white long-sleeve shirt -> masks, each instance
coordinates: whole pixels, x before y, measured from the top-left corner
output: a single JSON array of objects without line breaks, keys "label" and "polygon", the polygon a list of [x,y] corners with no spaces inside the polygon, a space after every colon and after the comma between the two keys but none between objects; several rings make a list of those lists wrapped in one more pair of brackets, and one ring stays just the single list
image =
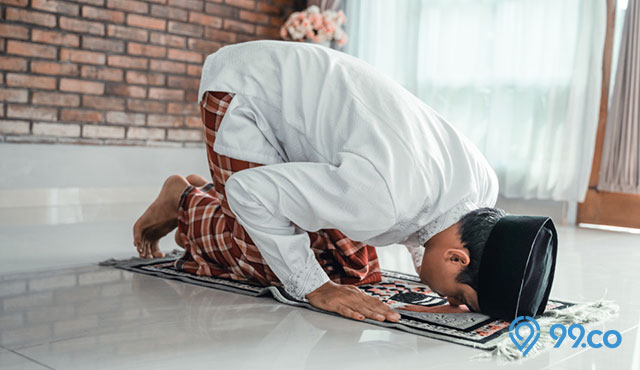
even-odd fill
[{"label": "white long-sleeve shirt", "polygon": [[221,124],[213,148],[218,154],[267,165],[237,172],[228,179],[225,186],[229,206],[289,293],[300,299],[329,280],[314,257],[306,231],[336,228],[352,239],[376,246],[398,243],[407,245],[413,253],[418,271],[420,250],[426,240],[459,220],[462,215],[476,208],[495,205],[498,188],[495,173],[475,146],[428,106],[398,84],[368,64],[347,54],[314,44],[264,40],[225,46],[207,57],[202,73],[199,95],[200,101],[205,91],[222,91],[235,93]]}]

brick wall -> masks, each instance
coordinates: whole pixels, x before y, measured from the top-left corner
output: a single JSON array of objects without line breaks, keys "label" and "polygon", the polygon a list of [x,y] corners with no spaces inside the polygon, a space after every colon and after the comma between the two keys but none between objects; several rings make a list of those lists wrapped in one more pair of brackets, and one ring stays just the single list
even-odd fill
[{"label": "brick wall", "polygon": [[295,0],[79,0],[58,1],[37,0],[0,0],[0,141],[135,145],[200,145],[202,131],[197,102],[197,92],[202,64],[206,56],[224,45],[257,39],[272,38],[277,39],[280,25],[297,4]]}]

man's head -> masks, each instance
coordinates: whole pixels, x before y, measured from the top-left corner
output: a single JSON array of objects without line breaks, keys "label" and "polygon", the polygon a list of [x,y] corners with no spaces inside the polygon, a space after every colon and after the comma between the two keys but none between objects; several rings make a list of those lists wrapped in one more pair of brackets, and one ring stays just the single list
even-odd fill
[{"label": "man's head", "polygon": [[420,273],[420,278],[436,292],[446,297],[453,306],[465,304],[473,311],[480,311],[477,296],[479,267],[485,245],[491,231],[500,218],[505,217],[505,212],[499,209],[491,208],[480,208],[467,214],[457,223],[435,235],[426,242],[424,255]]}]

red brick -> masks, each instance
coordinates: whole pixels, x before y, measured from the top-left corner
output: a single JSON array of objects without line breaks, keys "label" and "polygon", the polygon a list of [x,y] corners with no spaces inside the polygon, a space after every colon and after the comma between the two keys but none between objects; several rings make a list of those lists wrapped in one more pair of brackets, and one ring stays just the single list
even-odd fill
[{"label": "red brick", "polygon": [[16,105],[8,104],[7,107],[7,117],[14,118],[31,119],[38,120],[57,121],[57,108],[34,107],[30,105]]},{"label": "red brick", "polygon": [[0,56],[0,70],[5,70],[25,72],[27,68],[27,60],[23,58],[15,57]]},{"label": "red brick", "polygon": [[163,33],[151,32],[150,39],[151,43],[161,44],[162,45],[182,48],[186,48],[186,38],[182,36],[171,35]]},{"label": "red brick", "polygon": [[106,118],[106,122],[114,124],[139,125],[145,125],[145,114],[139,113],[128,113],[120,111],[111,111],[107,113]]},{"label": "red brick", "polygon": [[28,99],[28,90],[24,89],[16,89],[0,88],[0,101],[22,103],[26,103]]},{"label": "red brick", "polygon": [[107,8],[113,8],[135,13],[148,13],[148,4],[140,1],[130,0],[107,0]]},{"label": "red brick", "polygon": [[31,7],[35,9],[56,13],[60,13],[73,16],[78,16],[79,12],[79,6],[65,1],[51,0],[31,0]]},{"label": "red brick", "polygon": [[149,99],[166,100],[175,100],[179,101],[183,100],[184,96],[184,91],[176,89],[170,89],[151,87],[149,90]]},{"label": "red brick", "polygon": [[194,52],[190,51],[175,49],[168,49],[168,59],[177,60],[195,63],[202,63],[202,54],[198,52]]},{"label": "red brick", "polygon": [[204,125],[203,124],[200,116],[190,116],[185,118],[185,126],[188,127],[195,127],[193,128],[201,127]]},{"label": "red brick", "polygon": [[238,35],[237,39],[239,43],[245,42],[258,40],[262,40],[264,38],[254,35],[238,34]]},{"label": "red brick", "polygon": [[176,20],[186,22],[188,18],[188,13],[186,10],[173,7],[166,6],[160,5],[151,5],[151,15],[161,18],[173,19]]},{"label": "red brick", "polygon": [[125,17],[125,13],[121,11],[103,9],[90,6],[82,6],[82,18],[89,18],[101,20],[106,22],[117,23],[124,23]]},{"label": "red brick", "polygon": [[196,103],[198,99],[198,90],[186,90],[185,92],[185,96],[184,101],[190,103]]},{"label": "red brick", "polygon": [[76,64],[63,63],[49,62],[31,61],[31,72],[34,73],[41,74],[56,75],[77,76],[79,72],[78,67]]},{"label": "red brick", "polygon": [[180,7],[193,10],[199,11],[203,10],[203,1],[201,0],[168,0],[168,5],[171,6]]},{"label": "red brick", "polygon": [[11,120],[0,120],[0,133],[7,134],[28,134],[30,130],[30,126],[29,122],[25,121]]},{"label": "red brick", "polygon": [[267,23],[269,18],[268,15],[244,10],[240,10],[239,13],[239,17],[241,20],[245,20],[254,23]]},{"label": "red brick", "polygon": [[104,116],[102,112],[95,111],[89,110],[67,109],[63,109],[61,112],[61,118],[63,121],[82,122],[104,122]]},{"label": "red brick", "polygon": [[147,69],[148,64],[148,60],[146,58],[111,55],[108,58],[108,65],[113,66],[125,68],[140,69]]},{"label": "red brick", "polygon": [[199,25],[194,25],[192,24],[173,21],[169,21],[168,26],[168,32],[188,36],[201,37],[203,34],[203,26]]},{"label": "red brick", "polygon": [[219,42],[211,41],[200,39],[189,38],[188,46],[190,50],[194,50],[202,52],[206,55],[214,52],[222,46]]},{"label": "red brick", "polygon": [[216,40],[228,43],[236,43],[237,39],[237,35],[234,33],[220,30],[207,27],[205,30],[205,39],[211,39]]},{"label": "red brick", "polygon": [[118,38],[143,42],[146,42],[148,39],[148,31],[124,26],[114,25],[108,25],[108,36]]},{"label": "red brick", "polygon": [[249,9],[254,9],[255,7],[255,1],[253,0],[224,0],[225,3],[234,6]]},{"label": "red brick", "polygon": [[50,123],[36,122],[33,126],[33,134],[36,135],[63,137],[78,137],[80,134],[80,125],[74,124],[62,123]]},{"label": "red brick", "polygon": [[8,86],[27,87],[31,88],[46,89],[52,90],[56,88],[56,79],[51,77],[46,77],[36,76],[25,74],[7,73],[6,82]]},{"label": "red brick", "polygon": [[88,4],[96,6],[104,6],[104,4],[105,0],[73,0],[76,1],[76,2]]},{"label": "red brick", "polygon": [[127,138],[130,139],[155,140],[164,140],[165,136],[165,130],[160,128],[150,128],[134,127],[130,127],[127,131]]},{"label": "red brick", "polygon": [[104,67],[88,66],[82,66],[81,75],[83,78],[97,80],[114,81],[118,82],[123,80],[123,70],[115,68]]},{"label": "red brick", "polygon": [[11,21],[15,21],[32,24],[39,25],[47,27],[56,27],[56,16],[51,14],[47,14],[39,12],[30,11],[22,9],[10,8],[6,8],[6,19]]},{"label": "red brick", "polygon": [[79,39],[78,35],[57,32],[53,31],[47,31],[36,29],[32,29],[32,41],[51,44],[73,47],[79,47]]},{"label": "red brick", "polygon": [[7,40],[7,53],[12,54],[35,57],[42,58],[46,58],[55,59],[57,55],[56,48],[53,46],[42,45],[34,43],[11,40]]},{"label": "red brick", "polygon": [[88,33],[102,36],[105,35],[105,27],[103,23],[88,21],[81,20],[64,17],[60,17],[60,27],[63,29],[77,32],[82,33]]},{"label": "red brick", "polygon": [[202,66],[190,65],[188,65],[187,68],[187,73],[188,75],[197,76],[201,76],[202,70]]},{"label": "red brick", "polygon": [[200,78],[193,78],[178,76],[169,76],[168,79],[167,86],[172,87],[186,89],[191,89],[198,90],[199,86]]},{"label": "red brick", "polygon": [[106,94],[111,95],[122,96],[136,98],[145,98],[147,92],[145,87],[136,86],[136,85],[119,84],[115,85],[111,84],[106,86]]},{"label": "red brick", "polygon": [[146,73],[134,71],[127,71],[126,76],[126,83],[149,85],[163,85],[165,82],[165,75],[158,73]]},{"label": "red brick", "polygon": [[174,141],[202,141],[202,130],[177,129],[169,129],[167,133],[167,139]]},{"label": "red brick", "polygon": [[37,91],[33,93],[32,100],[32,104],[49,105],[59,106],[78,107],[80,104],[80,96],[75,94],[68,94],[53,92],[41,92]]},{"label": "red brick", "polygon": [[258,26],[257,26],[256,30],[256,34],[262,36],[269,38],[275,39],[279,39],[280,37],[279,28],[270,27]]},{"label": "red brick", "polygon": [[106,57],[104,53],[71,49],[62,49],[60,52],[60,61],[70,61],[78,63],[93,64],[105,64],[106,61]]},{"label": "red brick", "polygon": [[0,4],[4,4],[14,6],[22,7],[26,7],[28,4],[28,0],[0,0]]},{"label": "red brick", "polygon": [[284,19],[279,17],[273,18],[273,17],[269,20],[269,24],[272,26],[280,28],[284,23]]},{"label": "red brick", "polygon": [[5,37],[17,39],[29,39],[29,29],[26,27],[15,25],[0,23],[0,37]]},{"label": "red brick", "polygon": [[160,115],[156,114],[149,114],[147,118],[147,126],[174,127],[179,127],[183,126],[184,118],[181,116],[172,116],[164,114]]},{"label": "red brick", "polygon": [[128,47],[127,53],[134,55],[142,55],[152,57],[156,57],[161,58],[165,57],[167,51],[165,47],[159,46],[148,45],[144,44],[129,42]]},{"label": "red brick", "polygon": [[205,6],[205,12],[211,14],[218,15],[224,18],[236,18],[237,16],[238,9],[224,5],[215,4],[207,2]]},{"label": "red brick", "polygon": [[82,46],[84,49],[97,50],[103,50],[118,53],[124,53],[124,41],[118,40],[113,40],[105,38],[94,37],[88,36],[83,36],[82,41]]},{"label": "red brick", "polygon": [[77,92],[89,94],[93,94],[100,95],[104,93],[104,83],[100,82],[79,80],[75,79],[62,78],[60,82],[60,90],[63,91]]},{"label": "red brick", "polygon": [[155,113],[164,112],[166,104],[163,102],[152,101],[144,99],[145,100],[139,99],[127,99],[127,109],[132,111],[141,112],[153,112]]},{"label": "red brick", "polygon": [[201,24],[205,26],[216,28],[221,28],[222,24],[222,20],[220,17],[208,15],[198,12],[191,11],[189,14],[189,23],[196,23]]},{"label": "red brick", "polygon": [[178,74],[182,74],[186,73],[186,64],[184,63],[174,62],[162,60],[151,60],[150,65],[150,70],[155,71],[168,72]]},{"label": "red brick", "polygon": [[172,103],[174,102],[168,104],[168,113],[172,114],[183,115],[181,116],[190,115],[197,115],[201,112],[198,104],[190,103]]},{"label": "red brick", "polygon": [[278,16],[282,16],[282,8],[281,8],[267,3],[261,2],[257,2],[257,10],[263,13],[266,13]]},{"label": "red brick", "polygon": [[125,131],[124,127],[110,126],[103,126],[87,125],[83,125],[82,135],[83,137],[106,138],[124,138]]},{"label": "red brick", "polygon": [[125,106],[125,102],[123,98],[112,97],[90,96],[82,96],[82,106],[92,108],[103,110],[124,110]]},{"label": "red brick", "polygon": [[129,14],[127,17],[127,24],[130,26],[145,28],[162,31],[166,29],[166,20],[157,18],[139,15],[133,14]]},{"label": "red brick", "polygon": [[255,26],[251,24],[237,21],[230,19],[224,19],[224,29],[227,30],[236,32],[240,32],[252,34],[255,32]]}]

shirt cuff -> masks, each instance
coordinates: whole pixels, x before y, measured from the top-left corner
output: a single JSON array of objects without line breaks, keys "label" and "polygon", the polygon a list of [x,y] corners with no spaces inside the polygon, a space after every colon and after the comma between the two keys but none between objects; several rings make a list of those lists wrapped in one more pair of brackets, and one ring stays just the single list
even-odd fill
[{"label": "shirt cuff", "polygon": [[302,301],[307,301],[305,296],[329,281],[329,278],[326,273],[314,257],[312,257],[301,269],[294,273],[287,279],[283,283],[285,290],[296,299]]}]

